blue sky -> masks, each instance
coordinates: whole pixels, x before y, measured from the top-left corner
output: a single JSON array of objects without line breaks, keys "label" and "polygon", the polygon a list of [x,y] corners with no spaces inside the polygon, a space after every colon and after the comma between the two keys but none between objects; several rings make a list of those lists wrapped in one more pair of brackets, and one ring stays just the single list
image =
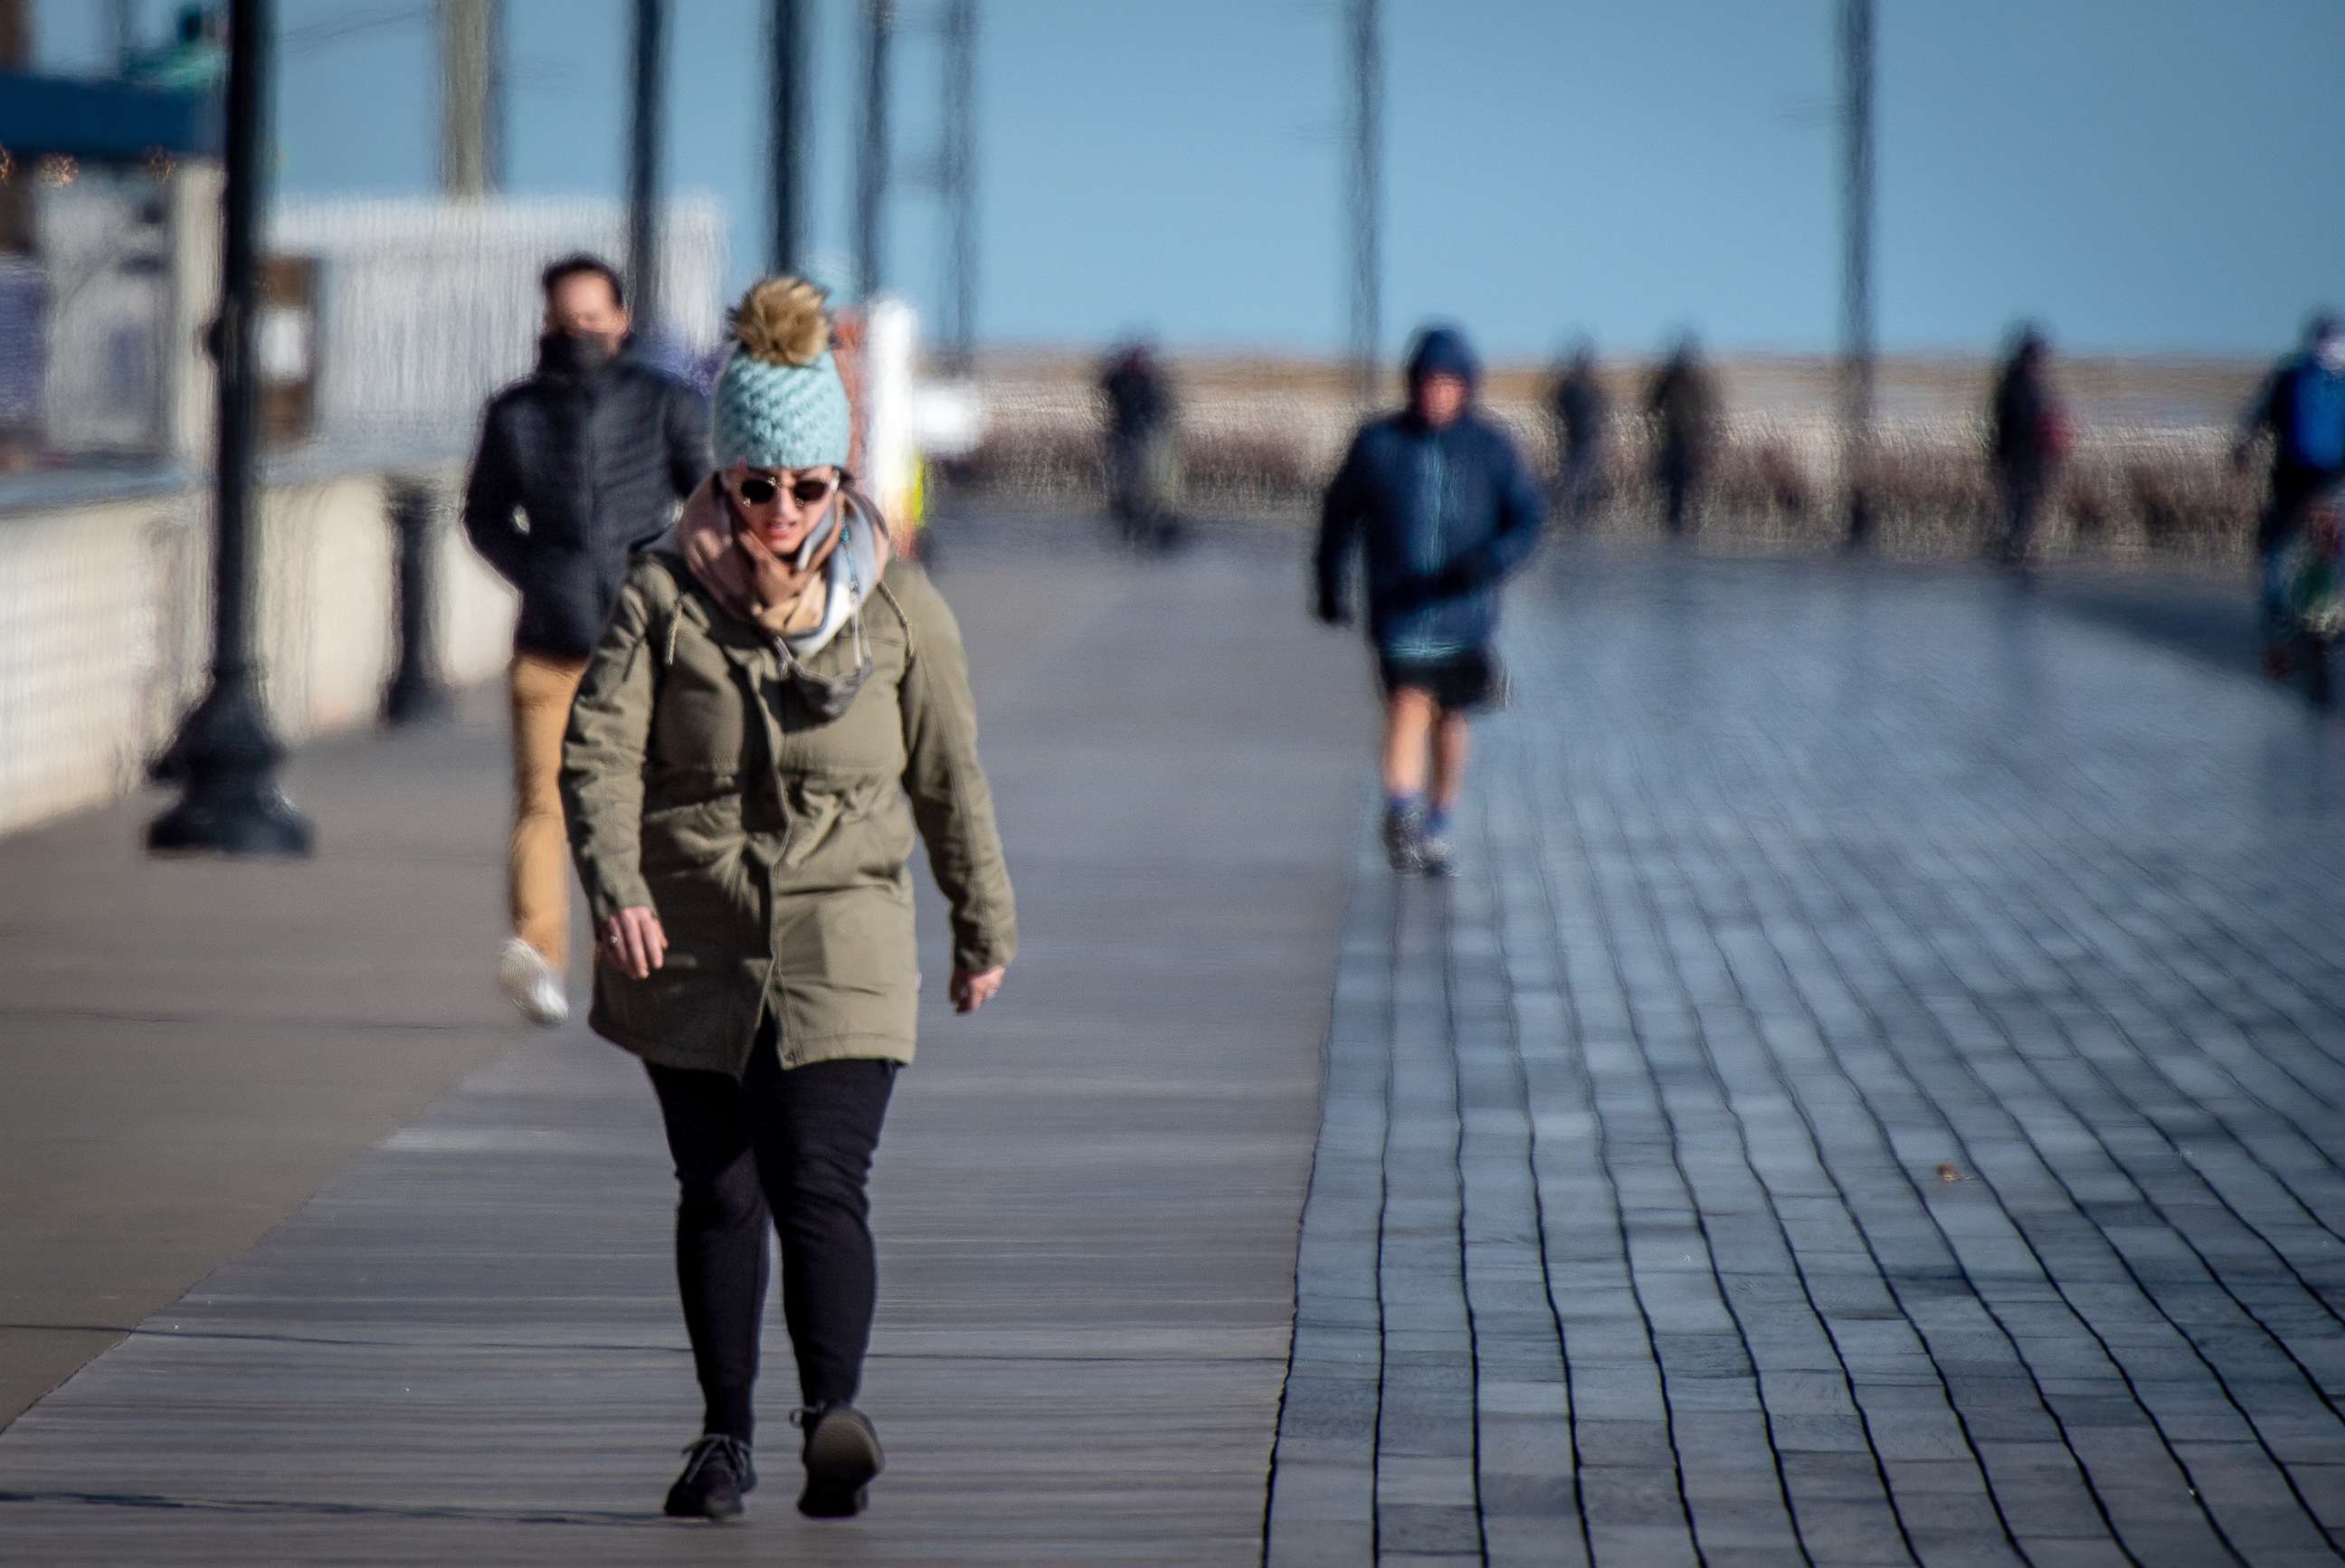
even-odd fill
[{"label": "blue sky", "polygon": [[[2076,350],[2261,353],[2287,343],[2309,304],[2345,299],[2343,0],[1880,0],[1878,298],[1883,342],[1897,350],[1977,349],[2028,313]],[[1727,349],[1816,350],[1834,338],[1839,258],[1832,0],[1387,0],[1386,330],[1395,345],[1426,315],[1460,319],[1497,358],[1536,357],[1580,327],[1611,348],[1639,351],[1689,323]],[[1177,346],[1328,351],[1344,340],[1348,290],[1342,209],[1342,8],[1332,0],[980,0],[980,335],[989,341],[1082,344],[1145,326]],[[403,19],[286,52],[279,123],[289,189],[394,192],[430,188],[436,115],[428,6],[381,0],[279,0],[289,34],[344,17]],[[507,0],[513,87],[509,175],[517,191],[616,193],[623,182],[626,0]],[[761,0],[673,0],[671,182],[716,193],[732,213],[737,282],[755,270],[764,231]],[[857,68],[853,0],[818,0],[817,248],[846,253]],[[890,210],[895,280],[918,300],[933,300],[943,247],[932,203],[909,192]],[[897,127],[907,160],[933,135],[938,56],[929,38],[910,33],[898,46]],[[43,57],[59,68],[89,68],[102,56],[100,0],[36,0]],[[143,0],[158,29],[171,0]]]}]

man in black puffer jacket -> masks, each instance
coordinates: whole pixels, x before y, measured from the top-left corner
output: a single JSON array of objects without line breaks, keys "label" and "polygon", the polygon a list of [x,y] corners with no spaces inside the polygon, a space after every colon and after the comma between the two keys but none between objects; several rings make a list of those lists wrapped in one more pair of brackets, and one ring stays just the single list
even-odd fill
[{"label": "man in black puffer jacket", "polygon": [[462,520],[473,545],[522,596],[511,675],[516,811],[509,866],[513,932],[499,959],[499,982],[524,1015],[549,1027],[565,1018],[570,870],[557,779],[570,705],[634,552],[669,527],[675,505],[711,472],[707,412],[699,394],[634,356],[620,276],[606,262],[583,254],[554,262],[543,275],[548,313],[536,372],[490,399],[466,493]]}]

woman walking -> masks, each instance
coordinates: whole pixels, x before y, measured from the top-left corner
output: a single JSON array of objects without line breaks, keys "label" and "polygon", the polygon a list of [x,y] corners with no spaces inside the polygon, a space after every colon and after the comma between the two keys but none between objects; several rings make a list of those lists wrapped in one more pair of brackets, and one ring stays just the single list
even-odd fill
[{"label": "woman walking", "polygon": [[959,628],[919,569],[891,557],[884,522],[847,486],[850,419],[819,291],[795,279],[768,279],[743,300],[713,402],[716,473],[691,496],[675,529],[634,563],[577,694],[563,753],[563,804],[599,937],[592,1027],[646,1062],[680,1184],[675,1263],[705,1410],[704,1428],[665,1502],[670,1515],[729,1519],[754,1484],[752,1396],[767,1271],[767,1221],[780,1235],[784,1316],[798,1367],[806,1483],[798,1507],[817,1518],[856,1513],[883,1459],[873,1426],[854,1406],[873,1314],[876,1281],[866,1184],[896,1073],[913,1057],[918,978],[909,860],[917,830],[952,913],[952,1003],[971,1013],[997,992],[1015,947],[1013,901],[982,769]]}]

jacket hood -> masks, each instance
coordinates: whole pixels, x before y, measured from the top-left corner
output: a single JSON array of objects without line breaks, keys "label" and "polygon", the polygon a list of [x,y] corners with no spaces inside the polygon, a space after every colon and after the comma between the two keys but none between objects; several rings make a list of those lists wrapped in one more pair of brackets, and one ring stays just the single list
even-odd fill
[{"label": "jacket hood", "polygon": [[1412,385],[1434,374],[1455,375],[1464,380],[1471,386],[1479,386],[1481,365],[1462,330],[1444,324],[1428,327],[1418,335],[1406,363],[1406,378]]}]

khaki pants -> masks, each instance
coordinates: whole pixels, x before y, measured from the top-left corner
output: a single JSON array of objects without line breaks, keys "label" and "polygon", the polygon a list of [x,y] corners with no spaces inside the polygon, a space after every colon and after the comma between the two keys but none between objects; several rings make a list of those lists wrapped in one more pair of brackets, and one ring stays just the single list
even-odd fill
[{"label": "khaki pants", "polygon": [[513,933],[544,956],[559,973],[567,967],[571,865],[558,782],[563,746],[571,708],[586,667],[585,662],[523,652],[516,654],[510,671],[515,814],[509,855],[510,905]]}]

